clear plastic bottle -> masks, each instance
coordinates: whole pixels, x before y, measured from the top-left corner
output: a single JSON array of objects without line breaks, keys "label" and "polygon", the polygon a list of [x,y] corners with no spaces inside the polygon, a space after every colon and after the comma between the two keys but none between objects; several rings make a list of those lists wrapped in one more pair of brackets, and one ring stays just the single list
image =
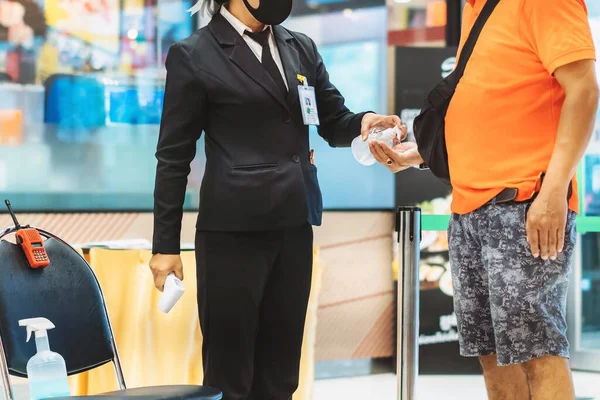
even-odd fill
[{"label": "clear plastic bottle", "polygon": [[27,328],[28,342],[32,332],[35,332],[35,337],[37,352],[27,363],[27,373],[31,399],[35,400],[59,397],[66,397],[70,396],[70,392],[65,361],[61,355],[50,350],[47,331],[54,328],[54,325],[48,320],[44,318],[34,318],[19,321],[19,325]]},{"label": "clear plastic bottle", "polygon": [[392,147],[394,143],[394,139],[398,138],[399,139],[401,135],[401,130],[397,127],[390,128],[374,127],[370,132],[367,141],[363,141],[361,136],[356,137],[352,142],[351,147],[354,158],[361,164],[367,166],[373,165],[377,162],[370,150],[369,145],[370,142],[376,141],[384,143],[390,147]]}]

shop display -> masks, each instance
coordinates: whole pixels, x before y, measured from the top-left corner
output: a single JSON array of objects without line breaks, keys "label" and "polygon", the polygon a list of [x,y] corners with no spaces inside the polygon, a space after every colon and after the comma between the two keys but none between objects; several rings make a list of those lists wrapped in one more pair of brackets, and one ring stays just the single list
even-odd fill
[{"label": "shop display", "polygon": [[292,15],[296,16],[300,15],[340,11],[346,9],[356,9],[366,7],[384,6],[386,4],[385,0],[299,0],[301,1],[294,1]]},{"label": "shop display", "polygon": [[186,12],[192,5],[195,2],[191,0],[182,0],[178,1],[158,1],[158,19],[159,44],[161,59],[161,66],[165,62],[169,47],[176,42],[184,39],[193,33],[197,24],[197,19],[192,17]]},{"label": "shop display", "polygon": [[[461,357],[459,353],[457,322],[454,311],[451,267],[448,250],[448,235],[446,231],[423,231],[422,236],[419,271],[420,283],[420,314],[419,340],[419,368],[420,374],[475,374],[480,373],[480,367],[477,359]],[[450,214],[451,197],[432,199],[415,205],[421,208],[424,216],[431,215],[445,215]],[[398,274],[399,257],[397,245],[395,249],[393,268]]]},{"label": "shop display", "polygon": [[[455,62],[456,48],[411,48],[397,47],[396,52],[396,74],[395,90],[396,106],[395,113],[400,116],[404,123],[408,128],[408,140],[414,141],[413,122],[420,112],[423,105],[423,100],[435,85],[440,82]],[[451,192],[451,187],[442,183],[429,171],[422,171],[414,169],[410,169],[396,175],[396,205],[414,205],[423,201],[436,198],[445,197]]]},{"label": "shop display", "polygon": [[6,83],[0,83],[0,92],[2,95],[0,98],[0,144],[5,145],[16,146],[26,141],[39,143],[42,139],[43,131],[44,99],[44,87],[37,85],[24,85],[4,82]]},{"label": "shop display", "polygon": [[[576,302],[581,314],[578,327],[570,327],[571,330],[577,333],[577,349],[572,358],[574,365],[579,368],[592,369],[597,370],[598,362],[598,356],[593,357],[591,353],[600,350],[600,314],[598,310],[600,302],[600,232],[588,232],[579,237],[581,249],[581,261],[575,264],[575,268],[581,269],[574,276],[580,277],[575,286],[576,294]],[[579,183],[583,190],[582,203],[585,217],[600,217],[600,110],[599,108],[594,133],[583,162],[583,178]],[[594,0],[586,0],[590,17],[590,25],[597,49],[597,53],[600,57],[600,3]],[[596,66],[598,75],[600,76],[600,62]],[[580,357],[582,352],[585,357]]]},{"label": "shop display", "polygon": [[[45,34],[34,39],[35,45],[30,55],[16,51],[4,41],[0,25],[0,74],[5,69],[39,82],[39,86],[18,88],[19,95],[4,96],[0,101],[0,146],[12,145],[11,150],[0,147],[0,153],[7,155],[0,166],[0,186],[29,210],[151,210],[153,179],[156,160],[154,156],[162,111],[165,73],[163,64],[171,44],[190,35],[197,24],[186,11],[195,1],[189,0],[162,1],[118,0],[39,1]],[[386,108],[385,65],[380,62],[386,57],[385,28],[373,33],[372,26],[381,27],[387,13],[382,0],[358,2],[381,7],[357,12],[366,28],[350,40],[340,40],[338,31],[331,33],[319,48],[332,79],[346,97],[348,107],[353,110],[367,109],[384,112]],[[393,208],[394,178],[381,165],[366,169],[355,162],[349,149],[333,149],[311,128],[311,142],[324,196],[324,206],[329,209],[389,209]],[[49,177],[33,185],[15,180],[10,173],[10,159],[23,157],[35,143],[39,157],[35,160]],[[197,208],[199,187],[204,173],[204,138],[198,144],[197,156],[192,164],[185,210]],[[331,19],[331,13],[317,18],[326,26]],[[17,100],[26,91],[27,100]],[[348,1],[347,7],[354,6],[355,1]],[[349,183],[340,186],[340,178]]]},{"label": "shop display", "polygon": [[75,38],[116,55],[119,50],[119,0],[56,0],[54,1],[46,1],[45,6],[46,22],[49,27],[58,32]]},{"label": "shop display", "polygon": [[[318,177],[323,195],[324,209],[359,209],[363,210],[374,209],[391,209],[394,205],[394,175],[381,165],[377,165],[367,168],[356,162],[350,149],[331,148],[318,134],[317,129],[310,128],[310,143],[315,152],[315,161],[318,168]],[[319,50],[333,82],[345,97],[348,108],[352,110],[385,110],[385,73],[379,60],[385,57],[385,37],[380,40],[319,46]]]},{"label": "shop display", "polygon": [[[422,236],[420,272],[420,305],[419,366],[421,374],[463,374],[480,373],[481,369],[477,360],[472,358],[464,358],[459,355],[457,321],[454,313],[451,269],[448,250],[448,235],[445,231],[424,231]],[[432,88],[448,73],[449,67],[455,63],[456,48],[396,48],[396,112],[407,126],[409,140],[414,140],[413,125],[412,121],[419,113],[424,99]],[[420,206],[425,219],[427,215],[450,215],[451,187],[442,183],[428,171],[421,171],[412,168],[396,175],[396,206]],[[398,259],[396,254],[393,268],[397,271]]]}]

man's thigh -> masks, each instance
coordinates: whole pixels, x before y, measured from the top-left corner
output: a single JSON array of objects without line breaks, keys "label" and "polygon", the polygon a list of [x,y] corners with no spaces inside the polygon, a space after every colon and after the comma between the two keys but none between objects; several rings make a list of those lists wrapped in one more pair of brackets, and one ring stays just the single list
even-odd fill
[{"label": "man's thigh", "polygon": [[449,229],[449,251],[454,293],[454,310],[456,315],[461,355],[467,357],[485,356],[495,354],[495,341],[489,299],[488,275],[483,263],[481,241],[479,232],[480,224],[476,214],[472,213],[465,215],[452,215]]},{"label": "man's thigh", "polygon": [[566,230],[564,250],[555,261],[532,257],[526,235],[526,219],[529,203],[511,203],[504,205],[489,206],[479,211],[486,216],[489,223],[483,237],[484,263],[488,271],[491,313],[493,322],[498,360],[499,365],[519,364],[543,356],[569,357],[569,347],[567,339],[566,306],[570,268],[576,240],[575,223],[575,214],[570,211]]}]

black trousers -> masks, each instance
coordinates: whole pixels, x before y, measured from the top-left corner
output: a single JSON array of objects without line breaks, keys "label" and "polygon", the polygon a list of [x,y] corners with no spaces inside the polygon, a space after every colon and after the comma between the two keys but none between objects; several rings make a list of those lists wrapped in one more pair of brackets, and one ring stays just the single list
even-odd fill
[{"label": "black trousers", "polygon": [[224,394],[223,400],[290,400],[298,385],[301,350],[307,306],[311,287],[313,248],[313,233],[310,224],[303,227],[269,232],[210,232],[198,231],[196,235],[196,247],[199,315],[204,339],[203,346],[204,385],[220,389]]}]

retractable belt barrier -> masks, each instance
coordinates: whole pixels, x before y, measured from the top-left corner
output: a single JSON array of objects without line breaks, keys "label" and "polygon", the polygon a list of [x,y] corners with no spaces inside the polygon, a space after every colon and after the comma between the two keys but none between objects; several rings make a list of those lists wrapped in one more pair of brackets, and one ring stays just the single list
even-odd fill
[{"label": "retractable belt barrier", "polygon": [[396,229],[398,233],[399,257],[398,282],[397,319],[397,374],[398,400],[414,400],[416,396],[416,381],[418,374],[419,349],[418,345],[419,327],[419,304],[420,282],[419,276],[421,229],[421,209],[416,207],[399,207],[396,216]]}]

